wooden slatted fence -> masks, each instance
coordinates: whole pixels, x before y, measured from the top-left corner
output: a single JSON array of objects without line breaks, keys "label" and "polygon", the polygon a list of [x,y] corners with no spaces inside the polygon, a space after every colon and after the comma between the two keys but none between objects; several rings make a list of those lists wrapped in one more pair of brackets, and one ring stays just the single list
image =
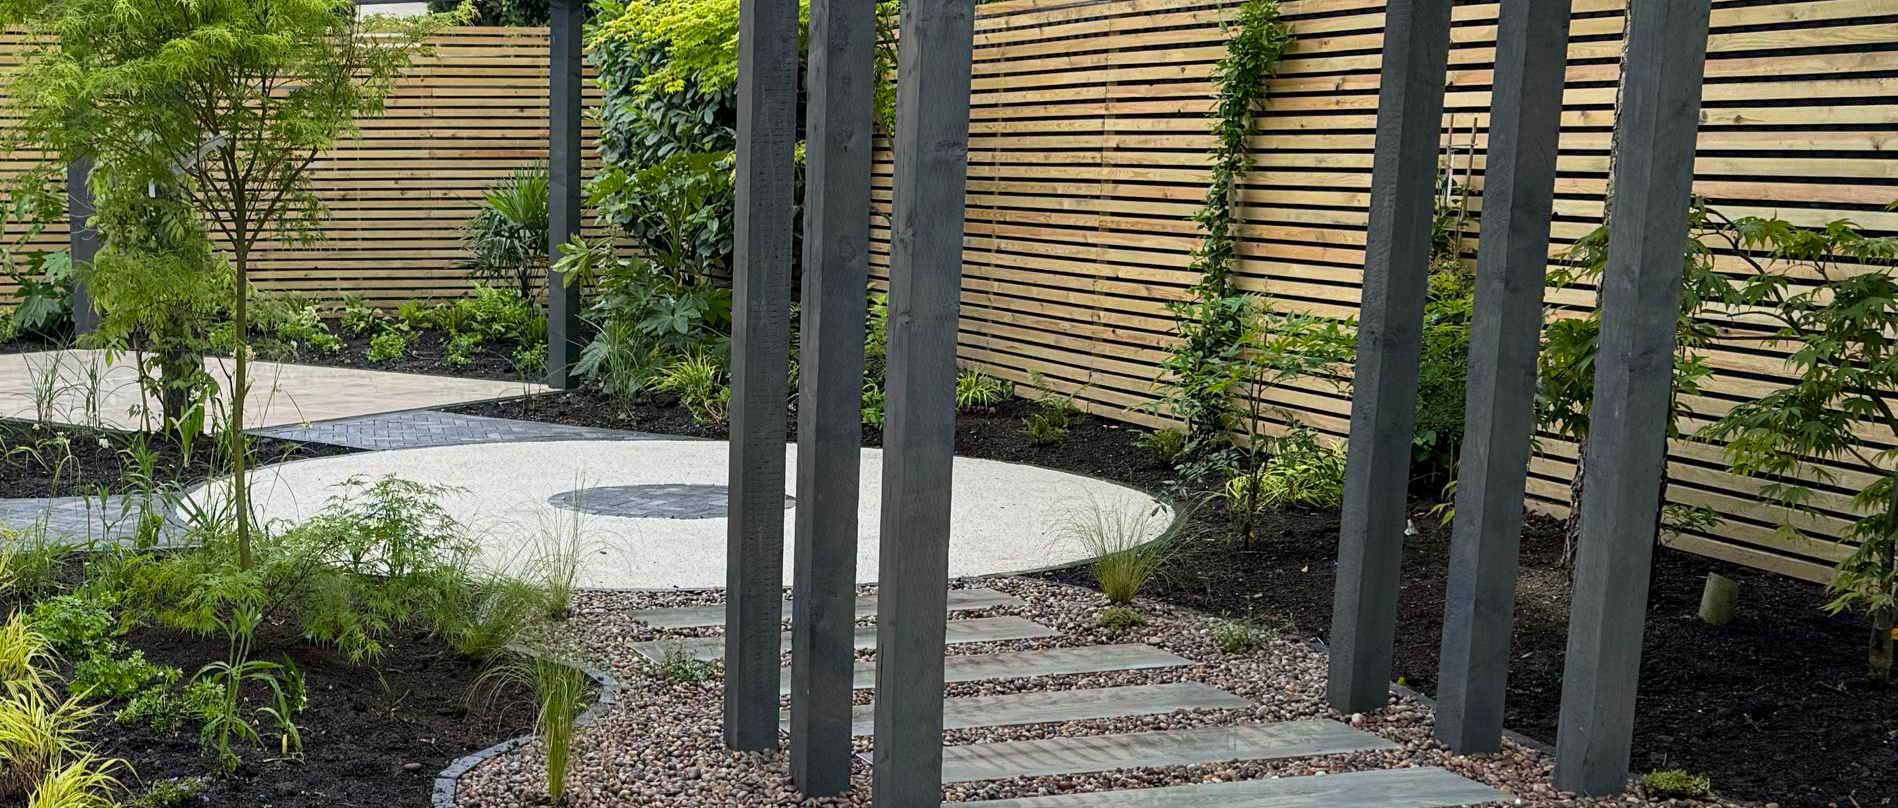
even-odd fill
[{"label": "wooden slatted fence", "polygon": [[[961,360],[1020,384],[1036,371],[1094,412],[1150,425],[1166,421],[1154,410],[1156,370],[1172,343],[1166,301],[1183,298],[1196,278],[1187,268],[1199,235],[1192,221],[1207,182],[1214,72],[1236,4],[1198,0],[1008,0],[980,6],[961,332]],[[1695,189],[1728,215],[1777,214],[1807,226],[1846,216],[1875,231],[1898,231],[1898,215],[1882,210],[1898,193],[1898,7],[1886,0],[1716,0]],[[1242,288],[1270,294],[1283,307],[1343,318],[1356,312],[1368,198],[1383,8],[1382,0],[1282,0],[1284,16],[1296,36],[1252,140],[1259,163],[1244,182]],[[1600,222],[1626,0],[1576,0],[1551,252],[1557,254]],[[1728,518],[1712,533],[1669,538],[1680,548],[1815,579],[1850,549],[1834,542],[1787,542],[1772,531],[1776,513],[1755,497],[1758,484],[1724,474],[1716,446],[1679,440],[1670,457],[1672,501],[1713,507]],[[1497,4],[1479,1],[1456,6],[1445,144],[1472,144],[1474,181],[1481,188]],[[1743,325],[1706,355],[1717,374],[1693,400],[1689,432],[1741,399],[1772,388],[1784,354],[1749,340]],[[1342,435],[1348,423],[1348,398],[1324,380],[1304,380],[1273,393],[1272,402],[1319,429]],[[1563,512],[1577,448],[1545,434],[1529,480],[1533,506]],[[1813,526],[1835,536],[1861,478],[1846,472],[1822,499],[1835,514]],[[1576,288],[1549,295],[1551,303],[1589,305],[1593,289]],[[878,272],[886,272],[887,218],[876,219]],[[890,200],[886,159],[877,175],[879,204]],[[1723,257],[1720,267],[1739,276],[1745,266]]]}]

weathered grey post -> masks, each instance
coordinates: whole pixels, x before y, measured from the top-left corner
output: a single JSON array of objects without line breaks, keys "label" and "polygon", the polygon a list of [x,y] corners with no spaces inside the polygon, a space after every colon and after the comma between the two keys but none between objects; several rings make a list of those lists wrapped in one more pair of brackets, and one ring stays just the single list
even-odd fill
[{"label": "weathered grey post", "polygon": [[742,0],[740,13],[732,370],[724,694],[725,744],[738,751],[777,748],[778,742],[781,639],[789,313],[792,260],[793,155],[799,62],[798,3],[794,0]]},{"label": "weathered grey post", "polygon": [[1527,467],[1533,430],[1535,379],[1571,6],[1571,0],[1519,0],[1501,6],[1467,383],[1465,434],[1457,493],[1443,635],[1435,735],[1457,752],[1492,752],[1500,747]]},{"label": "weathered grey post", "polygon": [[830,796],[847,789],[852,766],[852,706],[862,378],[864,355],[875,73],[876,21],[874,3],[845,0],[811,0],[808,25],[807,144],[797,478],[793,591],[794,605],[789,739],[792,777],[806,796]]},{"label": "weathered grey post", "polygon": [[1653,545],[1656,539],[1682,278],[1682,246],[1686,235],[1710,12],[1708,0],[1633,0],[1622,90],[1608,256],[1602,279],[1601,330],[1587,458],[1590,481],[1583,496],[1560,717],[1555,786],[1585,795],[1611,794],[1626,788]]},{"label": "weathered grey post", "polygon": [[[95,211],[90,183],[93,161],[89,158],[81,158],[68,165],[67,180],[67,193],[69,224],[69,257],[75,267],[93,262],[99,248],[99,232],[88,222]],[[71,303],[73,308],[73,324],[75,334],[86,334],[97,328],[100,319],[86,285],[76,277],[74,281]]]},{"label": "weathered grey post", "polygon": [[581,232],[583,175],[581,122],[584,0],[550,0],[549,186],[548,281],[547,290],[548,342],[547,381],[550,386],[563,389],[573,384],[573,367],[579,359],[581,288],[565,284],[564,273],[554,272],[550,266],[559,259],[561,245]]},{"label": "weathered grey post", "polygon": [[1358,713],[1383,707],[1388,697],[1413,432],[1434,190],[1447,65],[1451,0],[1391,0],[1387,7],[1353,401],[1330,658],[1328,699],[1339,710]]},{"label": "weathered grey post", "polygon": [[961,269],[973,40],[973,0],[906,0],[901,8],[893,204],[886,415],[880,536],[878,640],[873,765],[874,804],[880,808],[933,808],[941,802],[943,666],[954,421],[955,354]]}]

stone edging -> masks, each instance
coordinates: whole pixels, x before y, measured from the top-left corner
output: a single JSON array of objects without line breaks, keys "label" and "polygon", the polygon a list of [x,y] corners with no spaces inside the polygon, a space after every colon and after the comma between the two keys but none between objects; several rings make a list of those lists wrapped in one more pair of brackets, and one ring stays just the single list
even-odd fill
[{"label": "stone edging", "polygon": [[[469,771],[493,758],[521,747],[535,740],[538,735],[529,734],[506,740],[453,761],[435,777],[431,800],[431,808],[456,808],[458,779]],[[620,687],[618,681],[609,674],[582,661],[576,666],[598,685],[598,696],[593,704],[575,719],[576,726],[588,726],[602,718],[616,703]]]}]

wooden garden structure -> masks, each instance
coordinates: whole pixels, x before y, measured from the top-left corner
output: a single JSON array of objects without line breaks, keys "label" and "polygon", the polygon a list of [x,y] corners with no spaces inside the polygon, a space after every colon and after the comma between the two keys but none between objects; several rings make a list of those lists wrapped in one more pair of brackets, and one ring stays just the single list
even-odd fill
[{"label": "wooden garden structure", "polygon": [[[1558,747],[1557,786],[1592,795],[1625,787],[1650,556],[1657,520],[1679,275],[1709,21],[1709,0],[1634,0],[1618,122],[1613,233],[1605,285],[1589,464]],[[873,781],[878,806],[932,808],[940,803],[944,645],[958,299],[961,287],[975,0],[906,0],[902,7],[890,242],[889,337]],[[1462,463],[1445,627],[1440,737],[1460,752],[1497,748],[1528,453],[1534,359],[1550,214],[1570,0],[1505,0],[1498,35],[1487,194],[1470,365],[1467,450]],[[794,545],[793,683],[790,734],[794,778],[812,796],[848,788],[860,378],[871,193],[874,3],[811,0],[808,133],[798,500]],[[1389,0],[1386,10],[1360,332],[1331,662],[1330,701],[1342,711],[1373,711],[1387,704],[1433,192],[1451,29],[1452,0]],[[778,747],[785,422],[799,50],[797,0],[743,0],[741,16],[725,715],[726,744],[737,750]],[[581,229],[582,0],[551,0],[550,254]],[[549,366],[553,384],[565,386],[577,351],[578,296],[549,270]],[[74,258],[90,254],[83,167],[72,173]]]}]

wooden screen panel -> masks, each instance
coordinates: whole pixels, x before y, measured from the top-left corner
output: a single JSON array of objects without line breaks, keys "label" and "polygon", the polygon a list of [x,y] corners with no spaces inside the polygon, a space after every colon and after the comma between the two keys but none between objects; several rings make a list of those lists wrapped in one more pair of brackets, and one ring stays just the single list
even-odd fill
[{"label": "wooden screen panel", "polygon": [[[1190,218],[1205,193],[1214,65],[1225,53],[1221,24],[1237,14],[1231,4],[1213,2],[1012,0],[979,7],[961,338],[962,360],[1020,384],[1034,370],[1092,411],[1142,424],[1164,423],[1154,378],[1172,340],[1166,302],[1183,298],[1195,277],[1187,268],[1199,234]],[[1898,45],[1898,9],[1880,0],[1715,1],[1695,189],[1728,215],[1779,215],[1806,226],[1847,217],[1876,232],[1898,232],[1898,215],[1882,209],[1898,195],[1898,80],[1890,67]],[[1252,140],[1259,165],[1244,181],[1240,286],[1273,295],[1282,306],[1330,316],[1354,316],[1358,300],[1382,34],[1383,0],[1283,0],[1282,10],[1295,35]],[[1601,221],[1625,0],[1577,0],[1571,38],[1551,254],[1557,255]],[[1772,533],[1778,514],[1757,499],[1758,484],[1723,473],[1718,446],[1677,440],[1670,455],[1670,501],[1715,508],[1727,518],[1716,534],[1669,537],[1676,546],[1794,575],[1818,579],[1849,547],[1829,541],[1787,543]],[[1497,7],[1492,1],[1456,7],[1444,130],[1481,189]],[[1784,349],[1760,345],[1743,317],[1705,357],[1717,373],[1690,402],[1689,432],[1746,398],[1772,388],[1784,371]],[[1300,380],[1272,392],[1269,403],[1315,428],[1343,435],[1349,399],[1325,380]],[[1529,480],[1533,507],[1564,511],[1577,447],[1545,434]],[[1846,472],[1819,496],[1829,513],[1809,525],[1820,535],[1836,536],[1851,510],[1848,494],[1864,481]],[[887,217],[873,220],[877,272],[887,272]],[[1550,303],[1589,307],[1592,288],[1551,292]],[[879,164],[877,200],[888,210],[888,154]],[[1738,277],[1747,267],[1724,257],[1719,268]],[[1874,446],[1890,438],[1867,432]]]}]

